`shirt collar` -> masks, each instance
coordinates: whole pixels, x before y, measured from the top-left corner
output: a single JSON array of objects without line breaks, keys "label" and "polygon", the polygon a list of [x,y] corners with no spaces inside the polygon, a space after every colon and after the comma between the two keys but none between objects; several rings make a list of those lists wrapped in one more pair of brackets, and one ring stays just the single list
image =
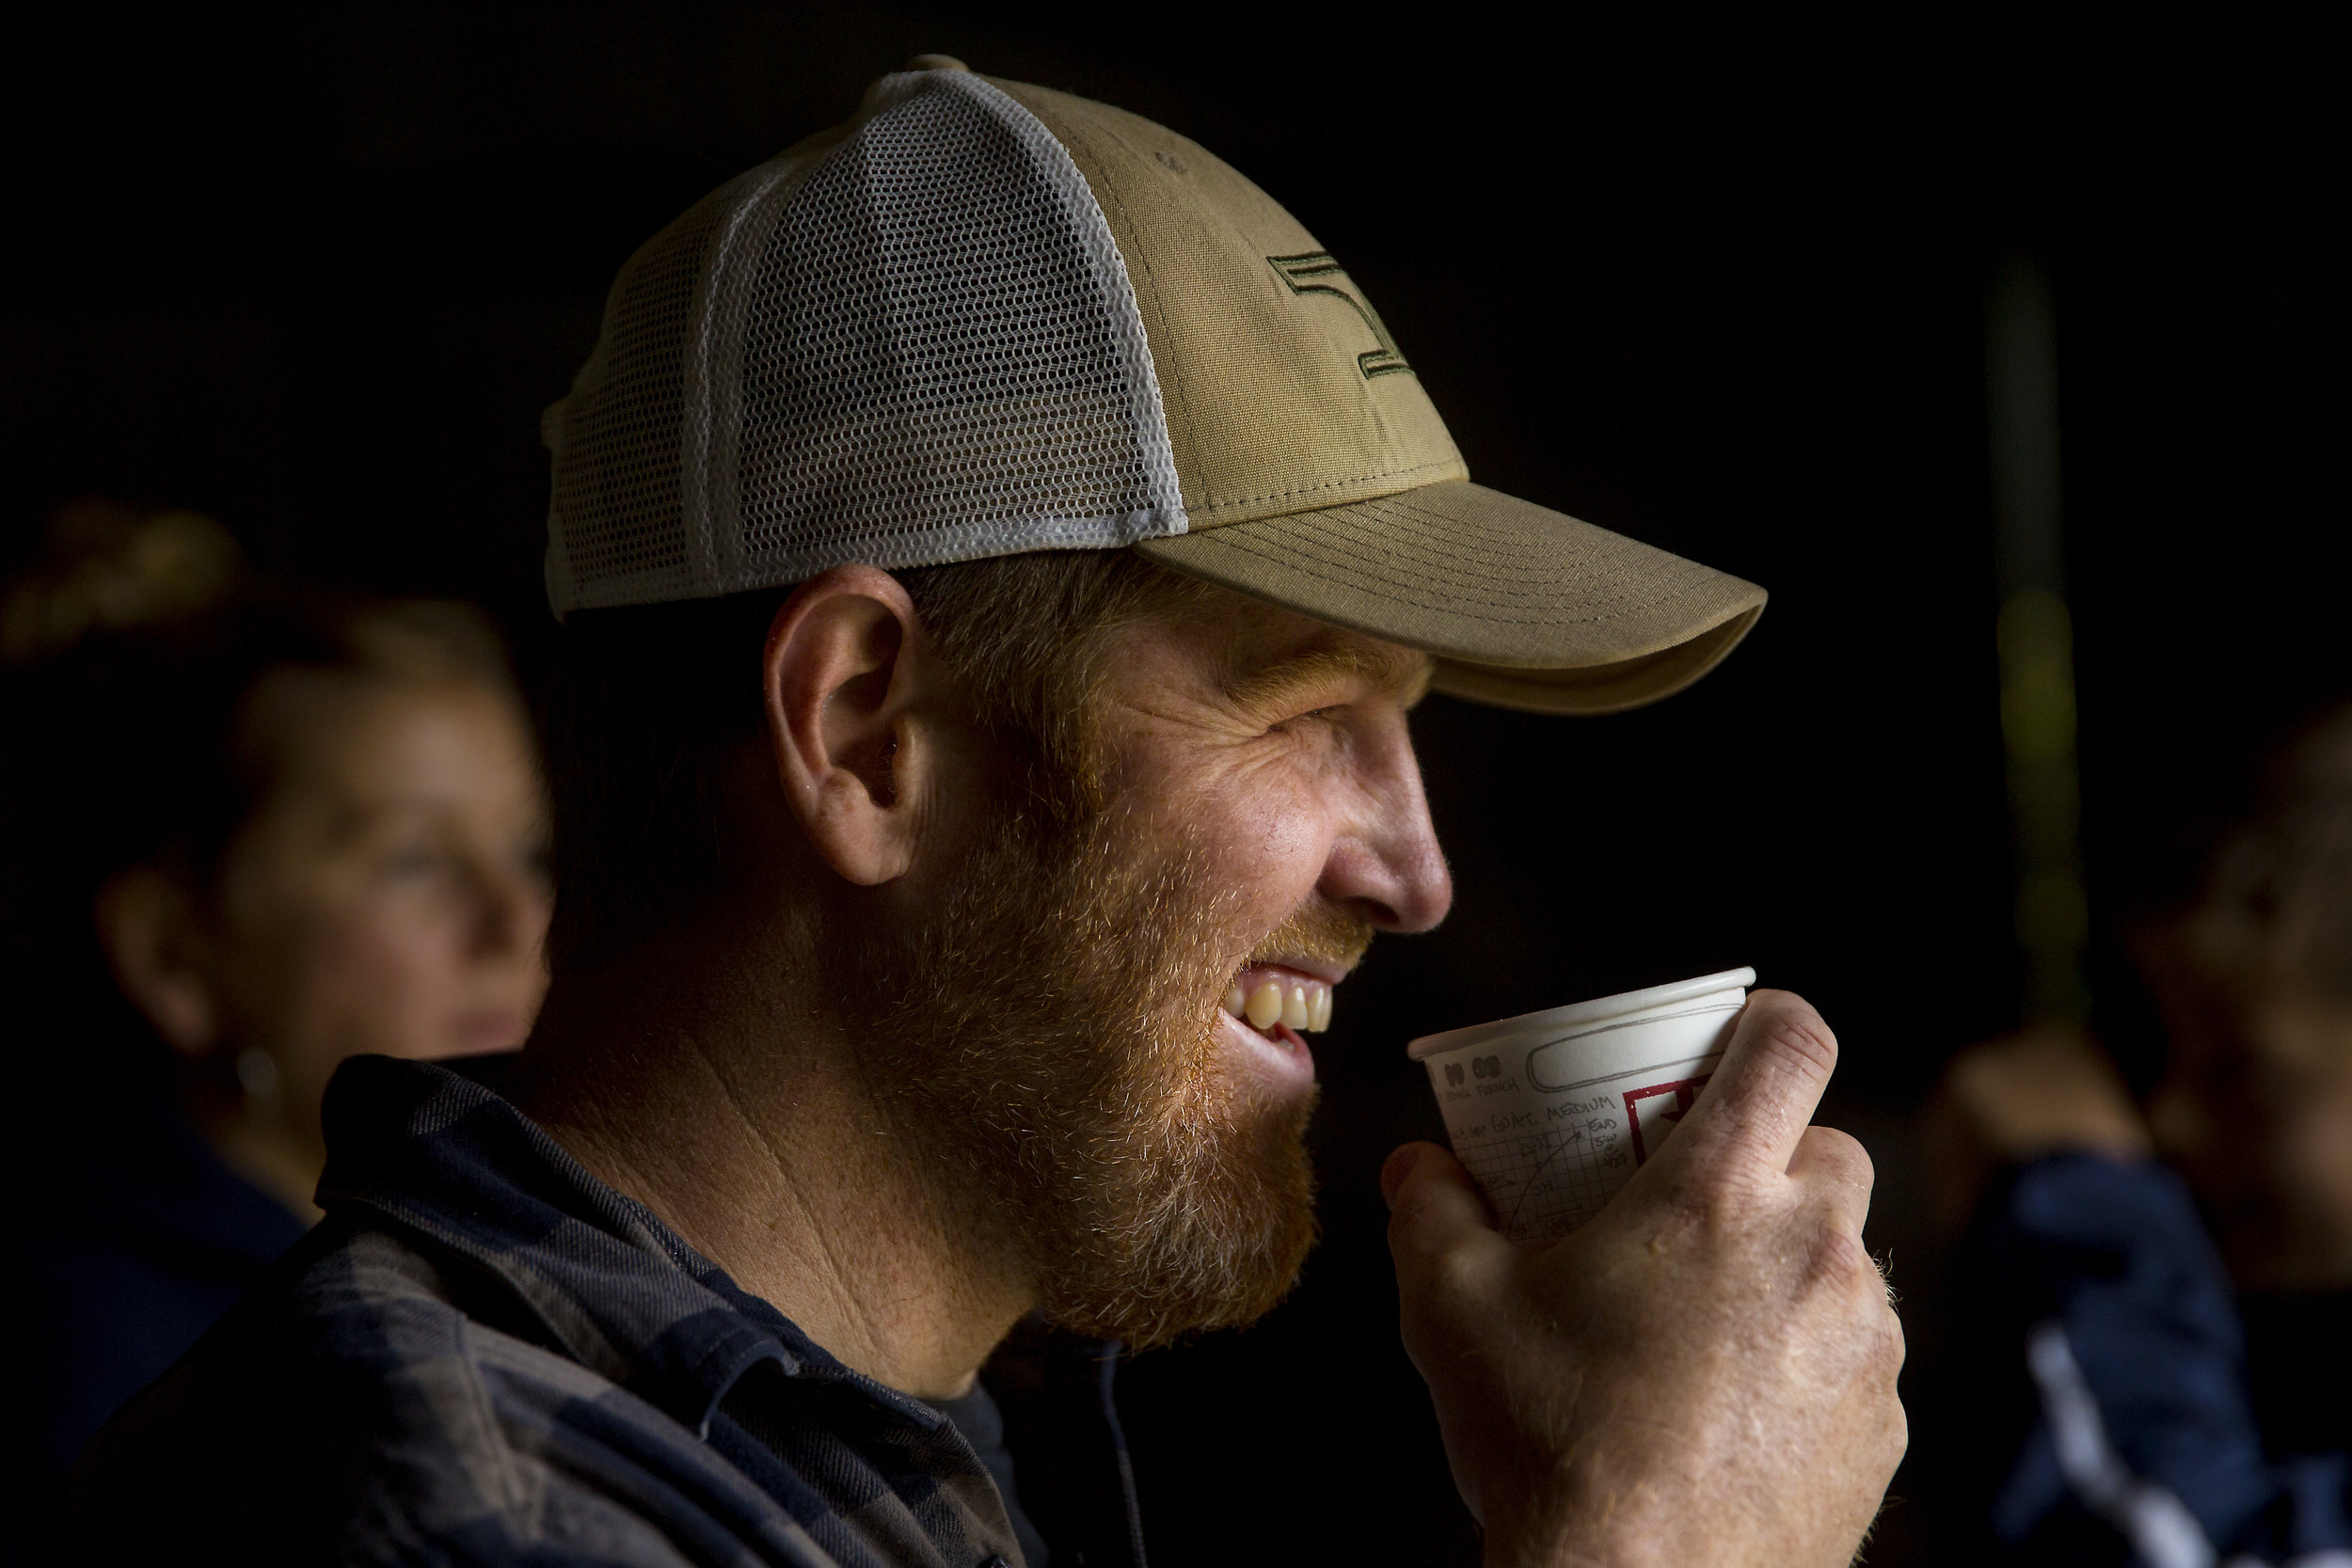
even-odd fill
[{"label": "shirt collar", "polygon": [[539,1127],[492,1090],[441,1066],[362,1055],[344,1062],[328,1085],[322,1113],[329,1157],[317,1199],[334,1223],[386,1224],[462,1258],[501,1283],[567,1354],[702,1434],[725,1394],[752,1366],[771,1361],[787,1379],[848,1385],[927,1431],[945,1424],[938,1410],[845,1367],[764,1300],[748,1293],[639,1203],[601,1182]]}]

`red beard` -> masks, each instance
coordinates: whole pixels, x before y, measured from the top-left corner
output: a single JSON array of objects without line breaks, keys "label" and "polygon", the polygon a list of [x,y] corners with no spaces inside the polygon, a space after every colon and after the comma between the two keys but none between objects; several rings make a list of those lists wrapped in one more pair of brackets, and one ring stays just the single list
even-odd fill
[{"label": "red beard", "polygon": [[1148,1347],[1193,1331],[1252,1323],[1287,1295],[1316,1236],[1311,1169],[1302,1140],[1314,1095],[1270,1103],[1221,1057],[1219,1004],[1234,973],[1256,953],[1281,951],[1354,961],[1372,933],[1359,920],[1322,906],[1302,911],[1274,934],[1238,930],[1233,899],[1207,884],[1191,855],[1158,848],[1114,810],[1050,830],[1013,815],[993,842],[973,854],[935,918],[918,932],[884,934],[842,958],[837,993],[874,1018],[874,1051],[861,1057],[870,1087],[956,1226],[982,1230],[1024,1259],[1048,1317],[1077,1332]]}]

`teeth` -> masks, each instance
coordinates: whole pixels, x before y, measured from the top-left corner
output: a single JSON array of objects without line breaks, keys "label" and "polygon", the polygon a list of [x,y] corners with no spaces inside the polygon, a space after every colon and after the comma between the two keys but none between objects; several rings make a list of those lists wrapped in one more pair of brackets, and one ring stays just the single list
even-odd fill
[{"label": "teeth", "polygon": [[1262,1031],[1270,1031],[1279,1025],[1301,1033],[1321,1032],[1328,1027],[1333,1006],[1332,987],[1327,983],[1300,975],[1286,969],[1265,969],[1248,967],[1230,984],[1222,1002],[1226,1010]]}]

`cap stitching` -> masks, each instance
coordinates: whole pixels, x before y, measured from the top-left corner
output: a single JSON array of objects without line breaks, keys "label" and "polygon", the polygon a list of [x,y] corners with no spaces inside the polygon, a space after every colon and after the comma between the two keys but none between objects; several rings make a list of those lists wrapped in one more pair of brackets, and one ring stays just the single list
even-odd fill
[{"label": "cap stitching", "polygon": [[[1391,507],[1417,516],[1433,520],[1457,528],[1464,525],[1465,520],[1424,507],[1416,506],[1397,497],[1376,499],[1357,504],[1362,507]],[[1613,535],[1653,552],[1700,577],[1725,575],[1637,540],[1627,539],[1621,535]],[[1335,532],[1325,536],[1335,545],[1346,544],[1345,536]],[[1585,524],[1597,532],[1607,532],[1595,525]],[[1653,598],[1642,602],[1653,604],[1663,601]],[[1447,558],[1458,562],[1463,559],[1456,554]],[[1349,559],[1363,560],[1368,558],[1356,554]],[[1568,517],[1568,521],[1581,521]],[[1488,534],[1490,539],[1497,535]]]},{"label": "cap stitching", "polygon": [[[1415,502],[1409,499],[1411,492],[1370,499],[1356,505],[1388,507],[1423,518],[1433,519],[1453,527],[1478,526],[1470,520]],[[1552,511],[1551,515],[1603,533],[1611,531],[1565,514]],[[1657,551],[1659,547],[1619,533],[1613,536],[1648,549]],[[1672,554],[1659,549],[1660,554]],[[1549,512],[1549,507],[1537,509]]]},{"label": "cap stitching", "polygon": [[[1458,454],[1452,458],[1403,467],[1376,471],[1350,478],[1320,483],[1255,496],[1186,506],[1189,512],[1209,512],[1277,499],[1281,499],[1313,491],[1343,487],[1375,480],[1403,476],[1442,467],[1461,466]],[[1389,498],[1369,498],[1375,500]]]},{"label": "cap stitching", "polygon": [[[1529,563],[1526,550],[1502,547],[1518,541],[1508,532],[1488,531],[1461,519],[1436,513],[1415,514],[1453,525],[1441,549],[1422,552],[1441,554],[1450,560],[1464,557],[1511,563],[1523,569]],[[1327,514],[1312,514],[1319,521],[1306,526],[1324,538],[1358,538],[1362,531],[1343,529],[1333,523],[1321,521]],[[1267,519],[1304,523],[1304,515],[1293,515],[1287,519]],[[1377,499],[1359,504],[1368,508],[1384,504]]]},{"label": "cap stitching", "polygon": [[[1327,546],[1335,561],[1364,564],[1368,574],[1385,582],[1392,579],[1379,568],[1388,558],[1365,552],[1345,535],[1326,532],[1319,542]],[[1498,562],[1500,569],[1470,570],[1464,574],[1495,586],[1510,596],[1527,598],[1535,595],[1515,591],[1527,578],[1526,562]],[[1286,560],[1285,556],[1259,546],[1244,538],[1220,542],[1269,561]],[[1487,564],[1457,555],[1443,558],[1457,567],[1476,568]],[[1550,581],[1595,580],[1589,573],[1578,580],[1553,576]],[[1665,602],[1661,598],[1652,597],[1631,601],[1650,605]],[[1424,561],[1439,559],[1433,551],[1420,556]]]},{"label": "cap stitching", "polygon": [[[1200,449],[1199,426],[1191,412],[1189,391],[1182,368],[1170,356],[1168,372],[1177,382],[1177,394],[1183,404],[1189,445],[1197,454]],[[1137,232],[1137,228],[1127,212],[1122,195],[1100,159],[1094,157],[1092,149],[1088,147],[1089,161],[1098,166],[1104,189],[1108,189],[1114,204],[1118,206],[1131,234]],[[1152,312],[1159,317],[1163,336],[1172,334],[1161,300],[1155,264],[1152,258],[1147,254],[1141,256],[1141,262],[1152,283]],[[1079,160],[1070,138],[1058,125],[1048,123],[1047,127],[1072,157],[1073,164]],[[1025,103],[1023,107],[1044,123],[1044,117]],[[1153,356],[1154,375],[1159,373],[1161,356],[1155,353]]]},{"label": "cap stitching", "polygon": [[[1392,583],[1383,577],[1382,587],[1393,586],[1403,591],[1392,595],[1394,601],[1414,609],[1440,612],[1485,625],[1513,626],[1540,626],[1565,624],[1589,626],[1602,624],[1597,616],[1565,612],[1537,619],[1480,613],[1455,605],[1443,604],[1413,596],[1406,583]],[[1287,566],[1315,580],[1342,587],[1360,587],[1304,569],[1294,561],[1252,547],[1248,541],[1234,541],[1232,546],[1262,560]]]},{"label": "cap stitching", "polygon": [[[1386,562],[1349,547],[1344,538],[1326,538],[1336,558],[1330,563],[1358,565],[1370,582],[1353,582],[1313,571],[1292,555],[1274,551],[1244,537],[1220,542],[1254,558],[1285,566],[1317,581],[1360,592],[1371,592],[1374,586],[1392,591],[1398,601],[1423,610],[1436,610],[1495,625],[1538,625],[1547,623],[1482,613],[1457,606],[1438,604],[1410,596],[1413,583],[1381,569]],[[1621,589],[1613,597],[1629,612],[1650,611],[1690,601],[1690,594],[1674,592],[1645,596],[1626,594]],[[1514,592],[1511,581],[1493,573],[1470,573],[1474,579],[1500,589],[1504,597],[1525,601],[1533,595]],[[1598,619],[1589,613],[1578,618],[1565,610],[1551,619],[1572,618],[1576,624],[1596,625]]]}]

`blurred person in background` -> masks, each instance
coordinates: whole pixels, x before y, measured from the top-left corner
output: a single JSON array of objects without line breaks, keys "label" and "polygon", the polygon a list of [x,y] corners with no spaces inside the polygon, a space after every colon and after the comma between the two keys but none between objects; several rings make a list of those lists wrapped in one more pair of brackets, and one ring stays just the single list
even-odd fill
[{"label": "blurred person in background", "polygon": [[359,601],[263,591],[245,583],[233,540],[208,517],[86,502],[58,515],[44,562],[20,578],[0,611],[7,680],[7,800],[15,927],[9,947],[18,1125],[8,1140],[19,1209],[1,1257],[14,1325],[5,1403],[20,1454],[8,1472],[34,1509],[111,1411],[176,1359],[318,1215],[311,1197],[325,1161],[319,1102],[335,1065],[360,1053],[431,1059],[514,1050],[529,1033],[546,985],[541,942],[549,918],[545,808],[532,735],[497,635],[478,612],[452,603]]},{"label": "blurred person in background", "polygon": [[2223,836],[2194,907],[2145,932],[2137,954],[2164,1022],[2166,1059],[2146,1101],[2137,1103],[2099,1044],[2076,1033],[2046,1032],[1977,1047],[1957,1061],[1930,1119],[1944,1208],[1966,1231],[1957,1269],[1977,1388],[2008,1391],[1995,1421],[2023,1439],[1987,1449],[1974,1496],[1991,1499],[1987,1525],[2017,1561],[2352,1563],[2345,1495],[2352,1435],[2352,708],[2313,721],[2272,761],[2256,811]]}]

